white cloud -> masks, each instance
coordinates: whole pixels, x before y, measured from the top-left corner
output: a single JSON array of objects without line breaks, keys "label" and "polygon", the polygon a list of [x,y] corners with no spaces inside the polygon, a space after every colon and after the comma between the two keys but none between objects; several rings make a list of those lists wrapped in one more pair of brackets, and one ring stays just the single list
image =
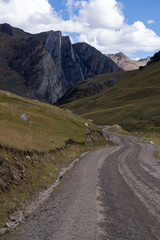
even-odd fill
[{"label": "white cloud", "polygon": [[154,24],[154,20],[150,19],[148,21],[147,19],[147,24]]},{"label": "white cloud", "polygon": [[73,0],[67,0],[66,4],[68,11],[70,15],[71,18],[74,14],[74,10],[75,10],[81,6],[81,2],[78,0],[77,1]]},{"label": "white cloud", "polygon": [[95,28],[121,28],[124,22],[124,17],[119,5],[117,3],[115,0],[89,0],[91,1],[85,3],[81,8],[79,11],[79,15],[77,19],[81,21],[90,27]]},{"label": "white cloud", "polygon": [[[132,53],[138,51],[146,51],[148,52],[160,49],[160,37],[152,30],[148,28],[141,21],[137,21],[131,25],[127,24],[123,12],[123,4],[114,0],[66,0],[66,7],[70,14],[69,20],[63,20],[61,16],[50,5],[48,0],[0,0],[0,23],[6,22],[12,25],[23,29],[32,33],[51,30],[60,30],[66,33],[77,33],[79,41],[85,41],[94,46],[103,52],[108,53],[122,51],[125,53]],[[148,20],[148,23],[153,23],[153,20]]]},{"label": "white cloud", "polygon": [[0,0],[0,22],[6,22],[11,24],[14,26],[22,28],[27,31],[33,32],[37,32],[43,30],[48,30],[47,24],[48,25],[54,21],[56,22],[58,21],[58,17],[56,12],[51,8],[51,6],[47,0],[11,0],[5,1]]},{"label": "white cloud", "polygon": [[80,23],[78,21],[74,22],[72,20],[64,21],[60,16],[51,6],[48,1],[49,0],[0,0],[0,23],[8,23],[16,27],[22,28],[22,29],[31,33],[36,33],[44,31],[55,30],[59,30],[67,32],[79,32],[77,33],[83,32],[83,30],[84,26]]},{"label": "white cloud", "polygon": [[90,43],[104,52],[109,53],[115,52],[122,51],[125,53],[130,54],[133,52],[139,51],[143,51],[150,52],[160,48],[160,37],[159,37],[151,30],[146,28],[144,24],[143,23],[138,21],[133,24],[134,25],[129,25],[125,24],[122,28],[118,30],[112,29],[92,29],[84,34],[80,34],[80,41],[85,41]]},{"label": "white cloud", "polygon": [[29,19],[35,15],[40,15],[41,13],[44,17],[45,15],[46,14],[51,13],[51,7],[48,2],[49,1],[41,0],[18,0],[9,0],[7,1],[5,0],[1,1],[0,5],[1,21],[6,20],[11,22],[11,21],[16,24],[24,23],[24,21],[28,21]]},{"label": "white cloud", "polygon": [[122,51],[125,53],[130,54],[137,51],[145,51],[150,52],[160,48],[160,37],[155,34],[152,30],[147,28],[142,22],[138,21],[134,22],[132,25],[126,24],[124,16],[122,10],[123,4],[118,3],[114,0],[90,0],[89,2],[85,2],[85,4],[79,12],[77,19],[87,27],[84,30],[80,35],[79,40],[81,41],[85,41],[89,43],[99,49],[103,52],[108,53]]}]

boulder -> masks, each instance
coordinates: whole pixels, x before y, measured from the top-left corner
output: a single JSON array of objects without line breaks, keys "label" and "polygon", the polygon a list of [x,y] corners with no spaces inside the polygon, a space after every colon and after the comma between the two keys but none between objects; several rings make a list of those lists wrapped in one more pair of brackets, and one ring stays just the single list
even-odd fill
[{"label": "boulder", "polygon": [[29,117],[29,115],[27,114],[22,114],[20,117],[21,120],[27,121]]}]

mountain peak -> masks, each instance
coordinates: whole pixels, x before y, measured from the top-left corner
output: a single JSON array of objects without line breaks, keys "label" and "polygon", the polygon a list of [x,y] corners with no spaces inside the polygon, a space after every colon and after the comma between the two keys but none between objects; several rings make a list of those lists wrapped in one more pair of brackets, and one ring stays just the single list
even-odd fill
[{"label": "mountain peak", "polygon": [[12,28],[9,24],[5,23],[3,24],[1,24],[1,32],[2,32],[11,36],[13,36],[13,32]]},{"label": "mountain peak", "polygon": [[150,59],[150,57],[149,57],[142,59],[141,59],[137,61],[131,60],[128,56],[121,52],[119,52],[115,54],[111,54],[105,55],[112,59],[115,63],[125,71],[133,70],[135,69],[139,69],[140,66],[145,66]]},{"label": "mountain peak", "polygon": [[0,32],[12,37],[19,38],[24,38],[24,39],[28,38],[31,34],[26,32],[21,29],[13,27],[9,24],[7,23],[2,23],[4,24],[0,24]]},{"label": "mountain peak", "polygon": [[155,53],[153,57],[151,58],[151,62],[156,62],[160,61],[160,50],[159,52]]},{"label": "mountain peak", "polygon": [[119,52],[114,55],[118,58],[120,59],[118,60],[123,59],[129,59],[129,57],[122,52]]}]

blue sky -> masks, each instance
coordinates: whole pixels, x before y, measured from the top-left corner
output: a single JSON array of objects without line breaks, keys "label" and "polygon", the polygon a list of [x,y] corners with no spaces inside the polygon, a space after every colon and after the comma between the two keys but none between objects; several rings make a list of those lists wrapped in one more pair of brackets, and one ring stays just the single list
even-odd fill
[{"label": "blue sky", "polygon": [[123,11],[125,16],[128,21],[129,24],[131,24],[135,21],[139,20],[145,23],[147,23],[147,19],[151,19],[155,21],[155,23],[151,25],[147,25],[151,28],[158,34],[160,34],[160,13],[159,15],[160,7],[160,1],[158,0],[122,0],[122,1],[124,5],[124,9]]},{"label": "blue sky", "polygon": [[132,58],[142,58],[147,56],[151,56],[156,52],[160,50],[160,16],[159,12],[160,8],[160,0],[92,0],[30,0],[0,0],[0,23],[8,22],[13,26],[21,28],[27,32],[36,33],[51,30],[61,30],[63,35],[70,35],[72,42],[84,41],[100,50],[102,53],[115,53],[121,51],[123,52]]}]

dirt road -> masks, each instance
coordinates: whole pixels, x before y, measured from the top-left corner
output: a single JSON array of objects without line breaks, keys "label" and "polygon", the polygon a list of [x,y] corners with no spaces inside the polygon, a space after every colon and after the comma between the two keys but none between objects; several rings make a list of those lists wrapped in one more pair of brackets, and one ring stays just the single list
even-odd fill
[{"label": "dirt road", "polygon": [[156,147],[155,145],[139,142],[136,138],[114,134],[110,134],[117,146],[102,149],[87,153],[76,165],[62,180],[60,185],[52,194],[48,201],[42,206],[15,231],[4,238],[8,240],[76,240],[113,240],[145,240],[160,239],[160,160],[153,157],[153,151]]}]

